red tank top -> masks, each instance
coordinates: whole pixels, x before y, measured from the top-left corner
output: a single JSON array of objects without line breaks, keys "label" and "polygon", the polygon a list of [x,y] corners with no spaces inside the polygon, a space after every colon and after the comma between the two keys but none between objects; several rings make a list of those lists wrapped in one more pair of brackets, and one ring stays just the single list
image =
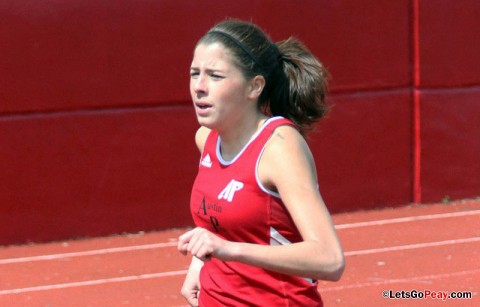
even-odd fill
[{"label": "red tank top", "polygon": [[[223,239],[232,241],[268,245],[288,244],[302,240],[300,235],[278,194],[268,190],[262,186],[257,177],[257,166],[265,145],[275,129],[282,125],[295,125],[290,121],[277,116],[268,120],[236,157],[230,161],[224,161],[220,152],[220,139],[216,131],[211,131],[206,141],[200,161],[198,174],[193,186],[190,206],[195,225],[208,229]],[[199,306],[323,306],[315,281],[299,277],[291,276],[236,262],[226,262],[214,258],[205,262],[200,274],[201,290],[199,296]]]}]

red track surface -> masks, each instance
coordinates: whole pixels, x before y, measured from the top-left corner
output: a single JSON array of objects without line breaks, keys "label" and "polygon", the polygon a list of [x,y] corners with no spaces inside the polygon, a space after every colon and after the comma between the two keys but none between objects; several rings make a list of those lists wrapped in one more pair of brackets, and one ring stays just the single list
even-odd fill
[{"label": "red track surface", "polygon": [[[448,205],[408,206],[402,208],[339,214],[333,217],[346,254],[347,266],[341,282],[321,282],[319,286],[326,306],[376,306],[380,305],[465,306],[480,306],[480,201],[464,201]],[[185,301],[178,293],[190,259],[177,253],[175,240],[185,230],[172,231],[23,246],[0,247],[0,306],[185,306]],[[472,299],[448,299],[444,301],[432,298],[418,299],[390,299],[381,297],[384,290],[392,290],[392,294],[399,291],[459,291],[472,293]]]}]

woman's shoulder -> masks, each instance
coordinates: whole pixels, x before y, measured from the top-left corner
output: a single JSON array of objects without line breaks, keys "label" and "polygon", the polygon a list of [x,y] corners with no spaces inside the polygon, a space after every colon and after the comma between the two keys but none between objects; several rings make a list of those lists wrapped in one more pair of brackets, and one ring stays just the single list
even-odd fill
[{"label": "woman's shoulder", "polygon": [[200,152],[203,152],[204,147],[209,134],[210,134],[211,131],[212,130],[203,126],[200,126],[195,135],[195,141],[198,148]]},{"label": "woman's shoulder", "polygon": [[297,146],[305,143],[305,139],[298,130],[297,128],[289,124],[285,124],[277,127],[272,131],[272,135],[268,142],[268,146],[276,148],[281,150],[293,146]]},{"label": "woman's shoulder", "polygon": [[312,154],[308,145],[305,139],[295,126],[287,125],[281,125],[275,129],[266,145],[265,152],[267,159],[276,164],[281,164],[286,163],[287,165],[296,160],[305,158],[309,161],[312,157]]},{"label": "woman's shoulder", "polygon": [[[295,127],[288,125],[283,125],[276,128],[273,132],[264,149],[258,168],[258,172],[261,182],[272,190],[280,191],[281,186],[285,192],[292,181],[301,179],[314,178],[315,171],[315,164],[313,156],[305,139]],[[314,183],[313,179],[310,181]]]}]

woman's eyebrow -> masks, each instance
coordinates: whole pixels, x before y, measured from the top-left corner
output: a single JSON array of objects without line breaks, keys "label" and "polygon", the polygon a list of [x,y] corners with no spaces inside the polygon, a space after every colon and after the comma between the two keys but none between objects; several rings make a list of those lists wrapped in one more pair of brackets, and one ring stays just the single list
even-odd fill
[{"label": "woman's eyebrow", "polygon": [[219,69],[206,69],[206,72],[213,73],[219,73],[217,72],[221,73],[223,73],[226,71]]},{"label": "woman's eyebrow", "polygon": [[[225,71],[220,69],[207,68],[206,70],[205,68],[205,72],[210,73],[225,73]],[[191,66],[190,69],[192,71],[200,71],[200,68],[193,66]]]}]

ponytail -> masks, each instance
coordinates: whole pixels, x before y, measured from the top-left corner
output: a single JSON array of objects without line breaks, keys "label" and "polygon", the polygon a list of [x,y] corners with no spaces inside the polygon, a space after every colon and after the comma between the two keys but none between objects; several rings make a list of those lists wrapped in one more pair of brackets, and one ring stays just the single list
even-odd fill
[{"label": "ponytail", "polygon": [[279,68],[276,73],[272,75],[271,80],[272,86],[270,96],[268,100],[268,108],[271,115],[279,115],[287,118],[293,121],[299,127],[301,134],[305,134],[313,129],[313,124],[326,115],[329,109],[325,101],[326,94],[328,90],[328,85],[327,80],[329,76],[328,72],[325,68],[309,50],[299,41],[293,38],[276,43],[280,57]]}]

